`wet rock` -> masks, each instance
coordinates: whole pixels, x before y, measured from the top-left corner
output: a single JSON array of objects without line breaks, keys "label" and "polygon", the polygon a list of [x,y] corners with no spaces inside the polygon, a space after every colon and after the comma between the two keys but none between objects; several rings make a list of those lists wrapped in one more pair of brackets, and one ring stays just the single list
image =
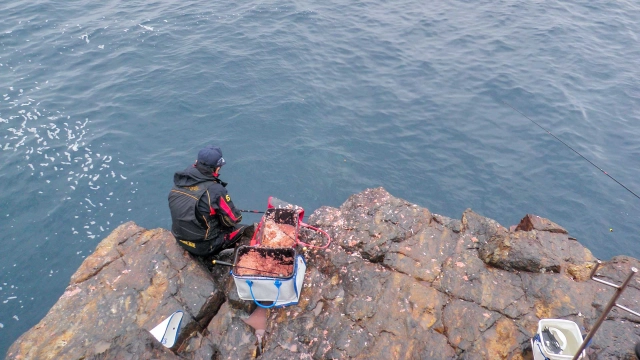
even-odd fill
[{"label": "wet rock", "polygon": [[[14,343],[7,357],[11,359],[83,358],[110,359],[147,357],[193,359],[332,359],[532,359],[531,341],[540,318],[562,318],[574,321],[586,331],[591,330],[614,290],[589,278],[596,258],[556,223],[530,214],[510,230],[468,208],[457,221],[394,197],[380,187],[351,196],[340,208],[320,207],[308,219],[309,224],[327,231],[334,241],[328,249],[303,251],[307,267],[299,304],[267,311],[267,329],[261,344],[251,327],[244,322],[257,305],[239,298],[228,267],[214,267],[210,274],[179,247],[165,230],[145,230],[130,223],[118,228],[105,239],[74,275],[69,288],[43,320]],[[639,335],[640,318],[615,308],[591,343],[590,359],[630,358]],[[145,332],[178,308],[186,312],[179,343],[172,349],[162,349]],[[619,285],[639,260],[621,256],[602,264],[597,277]],[[634,279],[618,303],[639,311],[640,279]],[[226,253],[221,260],[233,262],[233,254]],[[57,323],[66,321],[64,328]]]}]

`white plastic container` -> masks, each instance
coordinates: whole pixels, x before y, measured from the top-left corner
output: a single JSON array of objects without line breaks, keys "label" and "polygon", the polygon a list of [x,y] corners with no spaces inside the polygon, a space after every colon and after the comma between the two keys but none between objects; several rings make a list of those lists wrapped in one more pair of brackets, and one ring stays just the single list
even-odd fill
[{"label": "white plastic container", "polygon": [[[582,343],[583,339],[578,325],[574,322],[568,320],[558,319],[541,319],[538,324],[537,334],[531,340],[534,360],[571,360],[574,356]],[[550,334],[555,338],[560,348],[555,347],[550,342],[548,336],[542,332],[547,328]],[[585,355],[584,351],[578,359],[584,359]]]}]

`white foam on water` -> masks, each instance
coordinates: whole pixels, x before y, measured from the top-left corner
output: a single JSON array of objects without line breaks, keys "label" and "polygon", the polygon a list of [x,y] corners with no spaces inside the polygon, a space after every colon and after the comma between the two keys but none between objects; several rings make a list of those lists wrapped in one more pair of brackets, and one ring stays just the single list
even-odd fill
[{"label": "white foam on water", "polygon": [[[91,132],[91,120],[87,118],[77,120],[63,112],[43,108],[40,102],[34,99],[41,87],[25,88],[14,90],[13,85],[0,99],[0,151],[5,151],[22,154],[24,161],[17,166],[24,169],[30,175],[42,180],[43,187],[39,194],[54,193],[61,191],[67,194],[62,200],[78,200],[85,206],[77,207],[77,212],[66,215],[74,220],[68,233],[77,235],[78,220],[85,219],[89,221],[100,216],[98,210],[104,208],[103,202],[110,201],[110,197],[104,198],[100,191],[109,187],[107,179],[119,177],[126,179],[125,174],[121,173],[122,167],[125,163],[102,151],[98,154],[94,152],[88,138]],[[110,223],[91,221],[88,234],[91,239],[95,238],[97,233],[111,230]],[[66,177],[50,176],[59,171],[65,171]],[[86,34],[80,37],[88,43],[90,37]],[[81,189],[85,196],[72,194]],[[47,81],[39,84],[46,90]],[[65,190],[61,183],[66,182],[69,187]]]}]

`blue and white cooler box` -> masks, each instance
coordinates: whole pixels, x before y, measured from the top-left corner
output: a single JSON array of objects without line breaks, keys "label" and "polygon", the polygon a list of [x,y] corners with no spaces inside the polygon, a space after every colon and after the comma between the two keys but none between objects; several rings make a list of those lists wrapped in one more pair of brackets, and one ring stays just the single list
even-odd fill
[{"label": "blue and white cooler box", "polygon": [[[306,270],[306,263],[303,256],[296,253],[295,248],[272,248],[241,246],[238,249],[233,267],[231,273],[234,279],[240,299],[247,300],[252,300],[259,306],[263,308],[281,307],[298,304],[299,299],[303,284],[304,277]],[[284,257],[284,256],[294,258],[293,273],[288,276],[278,276],[274,274],[273,276],[242,275],[236,274],[236,266],[239,258],[243,255],[252,250],[269,256]],[[272,302],[272,305],[264,305],[259,302]]]}]

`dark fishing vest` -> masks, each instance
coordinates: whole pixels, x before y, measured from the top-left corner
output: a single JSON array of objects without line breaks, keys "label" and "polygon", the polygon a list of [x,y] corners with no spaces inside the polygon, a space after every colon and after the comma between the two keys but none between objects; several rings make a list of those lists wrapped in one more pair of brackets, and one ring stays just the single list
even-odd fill
[{"label": "dark fishing vest", "polygon": [[[202,215],[197,210],[197,206],[200,199],[205,193],[213,181],[207,181],[191,186],[181,187],[174,185],[168,196],[170,210],[172,219],[172,232],[177,240],[184,240],[194,242],[208,241],[217,238],[220,233],[218,217],[214,216]],[[212,199],[208,199],[210,208]],[[195,216],[200,216],[203,218],[199,219]]]}]

